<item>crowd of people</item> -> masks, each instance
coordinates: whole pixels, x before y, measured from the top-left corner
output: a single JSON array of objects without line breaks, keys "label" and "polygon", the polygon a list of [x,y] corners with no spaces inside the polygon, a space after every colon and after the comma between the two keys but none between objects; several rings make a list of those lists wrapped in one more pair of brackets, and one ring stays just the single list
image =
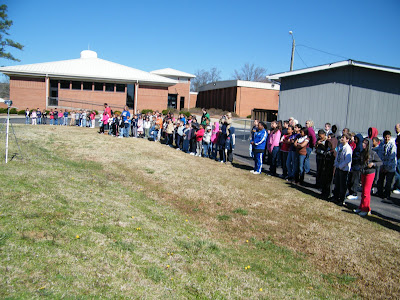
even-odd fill
[{"label": "crowd of people", "polygon": [[120,138],[134,137],[135,138],[145,138],[155,142],[164,141],[166,145],[175,148],[191,155],[213,159],[222,163],[231,164],[233,160],[233,151],[235,147],[235,129],[232,125],[232,114],[230,113],[221,117],[219,121],[211,125],[210,116],[204,108],[200,123],[195,115],[189,115],[179,114],[176,118],[173,113],[168,113],[164,115],[157,111],[131,115],[127,107],[120,113],[115,113],[105,106],[105,110],[100,116],[100,134],[105,134],[106,132],[110,135]]},{"label": "crowd of people", "polygon": [[273,121],[269,130],[264,122],[255,121],[252,133],[250,150],[255,162],[255,166],[251,173],[256,174],[261,174],[264,157],[266,154],[270,175],[276,175],[276,166],[282,166],[282,173],[281,177],[297,184],[303,184],[305,174],[310,171],[310,154],[315,150],[317,167],[316,178],[316,186],[321,192],[322,196],[340,205],[344,204],[346,199],[353,200],[358,199],[357,193],[361,189],[361,202],[359,207],[353,211],[362,216],[370,215],[370,198],[374,185],[377,190],[374,194],[386,201],[390,199],[391,193],[400,194],[400,123],[395,126],[396,137],[392,138],[392,133],[387,130],[383,132],[383,140],[378,139],[378,130],[372,127],[368,129],[368,136],[364,137],[360,134],[356,134],[347,128],[343,129],[341,133],[337,133],[337,126],[326,123],[324,128],[315,132],[313,121],[308,120],[303,128],[293,117],[286,121]]},{"label": "crowd of people", "polygon": [[[346,199],[353,200],[358,199],[358,192],[362,191],[360,206],[354,211],[362,216],[370,214],[370,197],[372,193],[386,200],[390,200],[391,193],[400,194],[400,123],[395,125],[395,136],[388,130],[383,131],[383,140],[378,139],[378,130],[372,127],[368,129],[368,136],[364,137],[345,128],[339,133],[337,126],[326,123],[324,128],[315,132],[313,120],[308,120],[303,127],[294,117],[288,120],[271,122],[268,127],[266,123],[255,120],[251,132],[249,154],[254,160],[254,168],[251,173],[262,174],[263,163],[269,165],[268,175],[276,176],[278,167],[282,169],[281,178],[300,185],[304,184],[304,175],[310,172],[310,154],[314,151],[316,155],[316,186],[320,191],[322,196],[340,205],[344,204]],[[195,156],[213,159],[222,163],[232,164],[236,137],[230,112],[211,124],[210,116],[203,107],[200,121],[196,116],[180,114],[176,117],[172,112],[164,115],[157,111],[131,115],[127,106],[122,112],[114,112],[106,103],[99,119],[99,133],[122,138],[143,138],[156,142],[163,142],[168,146]],[[47,124],[47,119],[50,118],[50,125],[68,125],[95,128],[96,111],[78,110],[72,111],[52,109],[50,112],[26,109],[26,124]]]},{"label": "crowd of people", "polygon": [[61,110],[56,109],[58,108],[50,109],[50,111],[37,109],[30,110],[29,108],[26,108],[25,113],[25,124],[39,125],[44,124],[45,126],[49,120],[49,125],[77,126],[95,128],[95,123],[96,113],[94,110],[90,111],[81,109],[82,110],[76,110],[68,111],[67,109]]}]

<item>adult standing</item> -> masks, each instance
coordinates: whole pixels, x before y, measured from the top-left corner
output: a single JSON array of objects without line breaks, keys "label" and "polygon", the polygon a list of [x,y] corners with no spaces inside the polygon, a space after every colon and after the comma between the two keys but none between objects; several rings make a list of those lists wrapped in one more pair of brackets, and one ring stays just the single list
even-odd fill
[{"label": "adult standing", "polygon": [[263,161],[263,157],[265,150],[268,134],[265,129],[266,125],[262,122],[258,122],[258,131],[254,132],[254,137],[251,143],[253,147],[253,152],[255,159],[254,158],[255,164],[254,169],[250,172],[254,174],[261,174]]},{"label": "adult standing", "polygon": [[307,135],[309,139],[309,142],[306,149],[306,155],[304,163],[304,169],[305,173],[309,173],[310,171],[310,163],[309,158],[310,160],[310,155],[316,143],[316,136],[315,131],[313,127],[314,126],[314,122],[311,120],[307,120],[305,124],[306,124],[307,129],[308,133]]},{"label": "adult standing", "polygon": [[397,162],[395,176],[395,181],[393,187],[393,193],[396,194],[400,194],[400,123],[398,123],[397,125],[396,123],[395,130],[396,134],[397,134],[395,142],[397,150]]},{"label": "adult standing", "polygon": [[108,114],[109,116],[110,118],[111,116],[111,109],[106,102],[105,104],[104,102],[104,113]]}]

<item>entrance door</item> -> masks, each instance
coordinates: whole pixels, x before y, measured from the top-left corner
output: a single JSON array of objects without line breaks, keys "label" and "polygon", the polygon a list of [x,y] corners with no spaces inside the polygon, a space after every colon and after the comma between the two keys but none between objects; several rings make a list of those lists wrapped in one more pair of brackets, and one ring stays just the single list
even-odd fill
[{"label": "entrance door", "polygon": [[168,106],[167,104],[168,108],[178,109],[177,108],[177,94],[168,94]]},{"label": "entrance door", "polygon": [[184,109],[185,99],[185,97],[180,97],[180,110]]}]

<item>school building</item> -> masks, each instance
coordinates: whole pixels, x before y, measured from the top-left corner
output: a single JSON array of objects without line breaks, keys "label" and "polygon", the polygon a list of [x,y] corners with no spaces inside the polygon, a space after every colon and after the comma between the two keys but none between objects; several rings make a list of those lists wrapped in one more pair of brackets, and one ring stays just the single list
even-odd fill
[{"label": "school building", "polygon": [[37,108],[44,109],[56,108],[73,109],[92,109],[101,111],[105,102],[114,110],[121,110],[126,104],[131,110],[140,111],[144,109],[163,110],[168,108],[181,109],[195,107],[195,96],[191,102],[190,81],[194,75],[169,68],[147,72],[98,58],[97,53],[90,50],[83,50],[79,59],[15,66],[1,67],[0,71],[10,77],[10,98],[19,110],[27,108],[33,109]]},{"label": "school building", "polygon": [[256,82],[237,80],[229,80],[227,81],[219,81],[210,83],[199,88],[199,91],[197,97],[197,107],[212,108],[220,109],[227,111],[233,112],[244,118],[250,115],[252,115],[253,120],[255,118],[266,121],[270,121],[276,119],[276,115],[278,111],[279,99],[279,84],[273,83]]}]

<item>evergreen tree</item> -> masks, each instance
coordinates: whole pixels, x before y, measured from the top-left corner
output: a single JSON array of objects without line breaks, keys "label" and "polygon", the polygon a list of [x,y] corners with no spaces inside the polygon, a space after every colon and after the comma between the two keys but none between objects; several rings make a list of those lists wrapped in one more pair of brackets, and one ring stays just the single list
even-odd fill
[{"label": "evergreen tree", "polygon": [[6,48],[10,47],[22,50],[24,46],[10,39],[6,38],[9,34],[8,32],[13,23],[11,20],[8,20],[7,9],[7,5],[4,4],[0,6],[0,57],[3,58],[15,61],[20,61],[20,60],[16,58],[9,52],[7,52]]}]

